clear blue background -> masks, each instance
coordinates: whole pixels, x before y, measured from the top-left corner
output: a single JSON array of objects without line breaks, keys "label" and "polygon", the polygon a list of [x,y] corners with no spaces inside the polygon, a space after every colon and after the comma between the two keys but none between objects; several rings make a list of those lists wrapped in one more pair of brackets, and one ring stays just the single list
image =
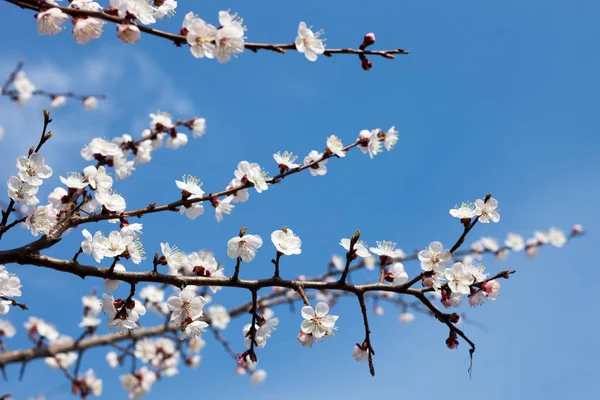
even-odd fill
[{"label": "clear blue background", "polygon": [[[223,3],[181,1],[177,16],[157,27],[177,32],[185,12],[192,9],[209,22],[217,23],[217,10],[230,8],[246,18],[248,42],[292,42],[300,19],[325,32],[328,47],[357,47],[366,32],[376,32],[378,48],[406,47],[412,54],[393,60],[373,59],[373,69],[366,74],[355,57],[320,58],[314,65],[298,54],[246,53],[227,65],[192,58],[188,50],[146,35],[137,47],[118,42],[112,25],[107,25],[103,37],[84,47],[75,43],[68,30],[55,37],[38,37],[32,13],[4,3],[0,4],[2,47],[0,70],[5,77],[19,59],[27,60],[25,71],[40,88],[109,94],[98,110],[87,113],[76,103],[54,112],[54,138],[43,149],[56,174],[44,187],[42,198],[58,183],[58,176],[86,165],[77,152],[94,136],[112,137],[127,132],[137,137],[148,122],[147,114],[158,109],[171,112],[177,118],[206,117],[209,133],[180,150],[157,150],[151,164],[141,166],[131,180],[115,184],[132,208],[171,201],[179,196],[173,181],[188,173],[201,177],[208,192],[223,189],[240,159],[259,163],[273,174],[277,171],[271,153],[286,149],[301,155],[324,147],[326,137],[333,132],[349,144],[361,129],[395,125],[401,134],[397,149],[373,159],[354,151],[344,160],[332,160],[325,178],[299,174],[238,206],[224,222],[217,225],[211,209],[195,222],[176,215],[145,216],[143,241],[150,259],[162,240],[188,251],[211,248],[231,275],[233,265],[225,256],[225,242],[243,226],[267,239],[271,231],[287,225],[303,238],[303,255],[282,260],[283,277],[323,272],[332,253],[342,253],[337,241],[360,228],[366,241],[393,240],[408,253],[437,239],[449,245],[459,236],[462,227],[446,213],[454,204],[493,193],[500,203],[501,223],[477,226],[469,240],[489,235],[503,239],[510,230],[530,237],[534,230],[555,226],[568,230],[573,223],[583,223],[590,233],[562,249],[546,248],[532,261],[517,253],[503,263],[486,260],[489,271],[516,268],[518,273],[503,283],[501,299],[466,312],[488,329],[466,324],[464,328],[477,345],[472,378],[468,376],[468,351],[464,342],[455,352],[445,349],[446,327],[422,314],[410,326],[397,323],[398,310],[386,305],[384,317],[371,316],[377,376],[371,379],[366,365],[355,363],[350,354],[354,343],[364,338],[356,299],[346,299],[332,310],[340,317],[337,337],[306,350],[295,341],[301,318],[284,307],[276,310],[282,325],[259,356],[270,377],[259,389],[234,374],[235,365],[208,333],[201,367],[155,384],[147,399],[161,399],[179,396],[235,398],[359,398],[385,396],[428,399],[484,397],[488,399],[594,397],[600,389],[596,280],[599,219],[598,105],[600,56],[597,50],[600,5],[592,1],[329,1],[325,2],[231,1]],[[21,334],[6,343],[12,349],[27,346],[21,322],[30,314],[52,320],[62,332],[77,336],[81,296],[102,284],[36,268],[9,266],[24,282],[23,299],[31,311],[12,310],[8,316]],[[45,100],[33,100],[21,110],[4,98],[0,104],[0,122],[7,136],[0,144],[0,169],[3,182],[15,172],[14,159],[38,140]],[[53,399],[71,397],[62,373],[48,370],[41,361],[28,365],[24,381],[17,383],[18,366],[9,367],[9,381],[0,383],[0,392],[12,392],[17,399],[42,393]],[[103,349],[85,353],[84,366],[93,366],[104,380],[104,398],[126,398],[117,378],[119,372],[107,369]],[[243,266],[241,277],[266,277],[272,273],[273,248],[267,240],[255,262]],[[218,293],[213,302],[230,306],[249,299],[249,293],[233,289]],[[75,231],[50,254],[71,258],[82,236]],[[224,332],[238,351],[242,351],[241,326],[250,319],[241,317]],[[2,249],[20,245],[30,238],[24,231],[2,241]],[[420,269],[414,262],[406,266],[411,276]],[[150,261],[136,268],[128,262],[129,269],[149,270]],[[377,277],[365,273],[355,280],[372,280]]]}]

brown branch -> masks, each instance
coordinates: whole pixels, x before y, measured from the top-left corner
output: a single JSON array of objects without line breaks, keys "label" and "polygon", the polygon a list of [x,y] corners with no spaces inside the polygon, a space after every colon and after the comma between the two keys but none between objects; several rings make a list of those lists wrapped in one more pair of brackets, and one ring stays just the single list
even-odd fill
[{"label": "brown branch", "polygon": [[[209,201],[215,199],[233,194],[241,190],[250,188],[254,186],[253,182],[247,181],[246,183],[236,187],[219,192],[209,194],[205,196],[192,199],[182,199],[166,204],[158,206],[153,203],[146,207],[117,214],[94,214],[89,216],[72,218],[70,222],[66,225],[65,230],[69,227],[78,226],[85,223],[94,222],[111,219],[133,217],[139,217],[148,214],[160,212],[177,210],[180,206]],[[266,184],[275,184],[280,183],[283,178],[305,170],[323,161],[336,156],[325,151],[319,159],[292,169],[286,171],[265,180]],[[346,147],[342,150],[347,151],[359,145],[361,141],[357,141]]]},{"label": "brown branch", "polygon": [[[452,247],[450,251],[453,255],[455,251],[463,244],[465,239],[467,235],[475,225],[478,221],[479,217],[475,216],[470,222],[465,223],[465,226],[463,232],[457,241]],[[491,197],[491,193],[488,193],[484,199],[484,203],[487,203]]]},{"label": "brown branch", "polygon": [[442,312],[434,306],[431,302],[421,291],[412,290],[408,292],[406,292],[412,295],[419,299],[433,314],[439,321],[447,325],[451,332],[457,334],[465,340],[471,347],[469,351],[470,356],[470,360],[469,373],[471,372],[472,366],[473,354],[475,351],[475,344],[458,328],[454,324],[451,320],[452,314],[446,314]]},{"label": "brown branch", "polygon": [[[129,23],[138,27],[140,31],[153,36],[169,40],[178,46],[187,45],[187,41],[186,36],[167,32],[152,28],[139,24],[132,23],[130,19],[117,17],[106,12],[106,10],[100,11],[91,11],[52,5],[52,7],[60,9],[65,13],[73,17],[92,17],[116,24],[120,24],[124,22]],[[369,50],[346,48],[339,48],[337,49],[326,49],[324,55],[329,57],[338,54],[347,54],[363,56],[369,55],[378,56],[388,59],[394,59],[396,54],[403,55],[409,54],[409,51],[400,48],[385,50]],[[297,51],[296,47],[294,43],[288,44],[245,43],[244,47],[253,52],[257,52],[262,50],[285,54],[289,51]],[[37,11],[43,11],[44,7],[48,8],[48,5],[40,4],[33,0],[4,0],[22,8]]]},{"label": "brown branch", "polygon": [[15,306],[20,308],[23,310],[28,310],[28,308],[25,304],[19,303],[15,300],[4,296],[0,296],[0,298],[1,300],[10,301],[12,306]]},{"label": "brown branch", "polygon": [[[17,224],[24,221],[26,217],[12,222],[11,224],[7,225],[6,224],[10,215],[14,210],[15,201],[11,199],[7,208],[8,209],[2,211],[2,219],[0,222],[0,241],[4,233]],[[47,133],[47,129],[52,120],[50,117],[50,112],[44,109],[43,113],[44,119],[43,123],[43,127],[40,139],[34,151],[32,146],[29,151],[29,155],[39,152],[44,143],[50,139],[52,133]]]},{"label": "brown branch", "polygon": [[365,337],[363,345],[365,347],[364,351],[367,351],[368,357],[369,370],[371,375],[375,376],[374,364],[373,363],[372,356],[375,355],[370,339],[370,333],[371,333],[368,321],[366,305],[365,304],[364,296],[362,292],[357,292],[356,295],[358,299],[360,305],[365,331]]},{"label": "brown branch", "polygon": [[10,86],[14,81],[18,73],[20,72],[24,65],[24,61],[20,61],[15,68],[11,73],[3,85],[1,90],[0,91],[2,93],[6,92]]}]

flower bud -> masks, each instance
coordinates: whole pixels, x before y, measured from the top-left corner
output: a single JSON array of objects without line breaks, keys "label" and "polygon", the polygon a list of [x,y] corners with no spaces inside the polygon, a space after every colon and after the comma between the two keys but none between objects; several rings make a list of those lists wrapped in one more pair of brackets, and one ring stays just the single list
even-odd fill
[{"label": "flower bud", "polygon": [[314,338],[311,334],[307,334],[301,331],[298,336],[298,340],[300,344],[304,347],[309,347],[310,349],[314,343]]},{"label": "flower bud", "polygon": [[372,62],[368,59],[365,57],[361,59],[361,66],[363,70],[368,71],[372,68]]},{"label": "flower bud", "polygon": [[572,235],[576,235],[582,233],[583,231],[583,226],[579,224],[574,224],[572,228]]},{"label": "flower bud", "polygon": [[364,37],[363,42],[360,47],[362,49],[364,49],[369,46],[375,43],[375,34],[372,32],[367,34]]},{"label": "flower bud", "polygon": [[450,334],[446,341],[446,344],[449,349],[455,349],[458,347],[459,343],[456,337],[456,335],[452,334]]},{"label": "flower bud", "polygon": [[124,43],[135,44],[139,42],[141,36],[139,28],[135,25],[131,24],[118,24],[117,27],[117,32],[118,36]]},{"label": "flower bud", "polygon": [[428,276],[422,278],[422,283],[424,287],[433,287],[434,283],[434,279],[432,277]]}]

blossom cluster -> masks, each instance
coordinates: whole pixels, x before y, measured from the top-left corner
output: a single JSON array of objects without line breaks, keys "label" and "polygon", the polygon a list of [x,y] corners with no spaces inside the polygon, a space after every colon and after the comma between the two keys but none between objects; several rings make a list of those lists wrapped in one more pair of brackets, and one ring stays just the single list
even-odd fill
[{"label": "blossom cluster", "polygon": [[[184,39],[181,43],[187,43],[193,56],[197,58],[217,59],[221,63],[225,63],[243,52],[245,48],[245,33],[247,29],[243,24],[243,19],[236,14],[232,14],[228,11],[219,11],[218,16],[219,26],[214,26],[192,12],[185,14],[177,40]],[[152,25],[164,16],[173,17],[178,3],[173,0],[160,1],[138,0],[110,0],[110,7],[104,9],[99,3],[88,0],[72,0],[68,6],[70,8],[94,12],[99,11],[122,18],[117,27],[117,37],[126,44],[137,44],[141,38],[140,26],[135,21],[142,25]],[[297,51],[304,54],[307,60],[313,62],[326,51],[322,31],[315,32],[302,20],[298,26],[294,46]],[[58,5],[52,0],[46,2],[50,8],[44,9],[36,15],[38,32],[41,35],[55,35],[64,29],[63,24],[70,19],[68,11],[51,6]],[[107,22],[101,18],[77,15],[73,19],[73,37],[78,44],[86,44],[93,40],[100,38]],[[369,33],[361,45],[361,51],[375,42],[375,34]],[[364,70],[371,69],[371,63],[363,54],[359,54]]]},{"label": "blossom cluster", "polygon": [[[10,78],[12,78],[4,90],[0,89],[0,95],[9,96],[19,106],[23,106],[35,95],[43,95],[49,97],[51,101],[49,105],[53,108],[59,108],[64,106],[67,102],[68,97],[79,99],[82,103],[85,109],[89,111],[97,107],[98,97],[93,95],[78,95],[71,93],[59,93],[49,92],[42,90],[38,90],[34,83],[29,79],[24,71],[20,69],[23,64],[19,64],[18,69]],[[1,134],[0,139],[2,139]]]},{"label": "blossom cluster", "polygon": [[10,297],[20,297],[22,294],[21,290],[22,286],[19,278],[15,274],[9,273],[4,265],[0,265],[0,315],[9,313],[11,307],[12,301],[9,300]]},{"label": "blossom cluster", "polygon": [[[295,163],[298,157],[287,151],[274,153],[273,157],[279,169],[280,175],[284,175],[301,168],[307,168],[312,176],[321,176],[327,173],[326,165],[329,158],[333,156],[343,158],[351,147],[357,146],[364,153],[368,153],[371,159],[384,148],[390,152],[398,141],[398,131],[392,126],[386,133],[379,129],[361,131],[357,140],[354,145],[344,147],[340,139],[334,135],[329,136],[326,142],[326,148],[324,152],[313,150],[305,157],[303,163]],[[269,184],[275,182],[277,177],[267,178],[268,173],[258,164],[245,161],[239,162],[233,178],[225,189],[227,193],[223,199],[214,196],[209,199],[215,210],[215,215],[218,222],[222,221],[225,215],[229,215],[235,206],[233,203],[241,203],[249,200],[249,186],[253,186],[258,194],[268,190]],[[205,192],[201,188],[202,182],[194,176],[188,175],[174,182],[181,191],[182,198],[185,202],[180,209],[180,213],[191,219],[195,219],[204,213],[204,206],[200,203],[208,198],[204,197]]]}]

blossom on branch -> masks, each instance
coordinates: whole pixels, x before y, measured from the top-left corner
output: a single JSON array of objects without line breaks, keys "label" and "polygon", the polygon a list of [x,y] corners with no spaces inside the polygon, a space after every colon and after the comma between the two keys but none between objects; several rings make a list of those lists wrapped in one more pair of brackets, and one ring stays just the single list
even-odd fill
[{"label": "blossom on branch", "polygon": [[307,26],[305,22],[300,22],[298,28],[298,35],[295,41],[295,45],[298,52],[303,53],[308,60],[313,62],[317,60],[318,55],[323,54],[325,50],[323,40],[318,38],[323,34],[323,30],[315,33]]},{"label": "blossom on branch", "polygon": [[309,306],[303,306],[301,313],[304,320],[301,324],[301,330],[306,334],[312,334],[317,341],[321,341],[325,337],[330,337],[334,335],[333,331],[338,329],[336,328],[335,323],[339,317],[329,314],[329,306],[324,302],[319,302],[314,309]]},{"label": "blossom on branch", "polygon": [[239,257],[245,262],[249,262],[253,260],[256,254],[258,249],[262,246],[263,242],[261,237],[257,235],[252,235],[246,234],[242,236],[237,236],[229,240],[227,246],[227,254],[230,258],[235,259]]}]

